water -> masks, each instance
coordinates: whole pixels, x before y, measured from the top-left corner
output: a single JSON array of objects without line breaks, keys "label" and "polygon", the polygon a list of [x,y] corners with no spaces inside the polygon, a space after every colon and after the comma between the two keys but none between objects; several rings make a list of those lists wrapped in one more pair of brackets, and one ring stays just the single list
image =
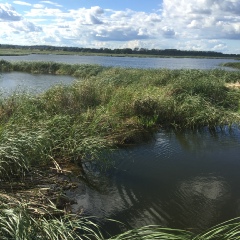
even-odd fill
[{"label": "water", "polygon": [[34,54],[29,55],[21,56],[1,56],[2,59],[9,61],[47,61],[58,62],[72,64],[97,64],[105,66],[125,67],[138,68],[157,68],[180,69],[209,69],[220,68],[224,69],[231,70],[231,68],[225,68],[220,66],[220,64],[228,62],[235,62],[238,60],[228,59],[214,59],[202,58],[204,59],[198,58],[153,58],[121,57],[94,56],[88,56],[66,55],[54,55]]},{"label": "water", "polygon": [[37,74],[31,74],[19,72],[12,72],[8,73],[4,73],[0,74],[0,92],[4,95],[8,95],[14,92],[15,91],[20,91],[18,92],[25,91],[35,94],[44,92],[44,91],[57,84],[62,84],[66,85],[72,83],[74,80],[74,78],[70,76],[59,76],[55,75]]},{"label": "water", "polygon": [[[225,128],[212,132],[206,129],[195,131],[176,132],[172,131],[160,131],[153,141],[137,146],[119,150],[111,156],[115,161],[115,166],[106,173],[95,175],[95,187],[85,186],[75,190],[72,194],[78,204],[74,204],[74,210],[82,209],[88,215],[94,215],[100,217],[100,223],[104,222],[104,228],[112,234],[134,228],[152,224],[157,224],[169,227],[185,229],[198,232],[219,223],[240,215],[240,190],[239,186],[240,178],[240,130]],[[111,218],[122,222],[126,225],[121,225],[104,221]]]}]

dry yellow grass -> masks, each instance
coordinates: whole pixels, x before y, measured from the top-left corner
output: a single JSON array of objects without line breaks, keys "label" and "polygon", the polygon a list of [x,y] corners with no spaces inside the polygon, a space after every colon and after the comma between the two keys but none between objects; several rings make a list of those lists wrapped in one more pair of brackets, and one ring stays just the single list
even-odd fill
[{"label": "dry yellow grass", "polygon": [[227,83],[226,86],[230,88],[240,88],[240,81],[238,81],[234,83]]}]

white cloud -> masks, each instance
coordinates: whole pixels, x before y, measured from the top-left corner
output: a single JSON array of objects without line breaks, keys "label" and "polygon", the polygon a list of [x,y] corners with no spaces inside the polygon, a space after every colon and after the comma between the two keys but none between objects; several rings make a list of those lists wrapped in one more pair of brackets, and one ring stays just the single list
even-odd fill
[{"label": "white cloud", "polygon": [[34,8],[30,10],[30,11],[25,14],[25,17],[39,17],[48,16],[53,18],[60,17],[64,16],[64,15],[60,9],[46,8],[42,9],[44,8]]},{"label": "white cloud", "polygon": [[33,7],[36,8],[43,8],[46,7],[42,4],[33,4]]},{"label": "white cloud", "polygon": [[98,6],[93,6],[95,7],[91,7],[90,12],[93,14],[100,15],[104,13],[104,10]]},{"label": "white cloud", "polygon": [[114,27],[106,29],[105,27],[101,27],[103,28],[98,28],[96,32],[93,32],[93,37],[95,40],[104,41],[127,41],[139,39],[146,39],[149,37],[143,33],[141,29],[137,30],[134,29],[130,27]]},{"label": "white cloud", "polygon": [[55,2],[49,1],[40,1],[40,2],[48,4],[53,5],[57,7],[61,7],[63,6]]},{"label": "white cloud", "polygon": [[[35,44],[38,40],[38,44],[65,45],[85,47],[106,47],[113,48],[130,47],[159,48],[174,48],[200,50],[211,50],[228,51],[228,44],[240,39],[240,0],[197,0],[193,1],[185,0],[163,0],[162,8],[157,11],[150,13],[128,9],[124,11],[116,11],[113,9],[104,9],[98,6],[93,6],[89,8],[70,9],[66,10],[58,3],[51,1],[40,1],[36,4],[32,4],[32,9],[26,8],[22,16],[9,4],[0,4],[0,21],[19,21],[19,23],[12,22],[7,30],[1,30],[1,39],[10,39],[17,34],[20,36],[23,43],[25,35],[26,44]],[[28,2],[22,1],[14,1],[15,4],[30,6]],[[211,42],[212,39],[217,42]]]},{"label": "white cloud", "polygon": [[166,26],[165,25],[162,29],[163,36],[167,38],[171,38],[175,37],[176,34],[174,30],[173,29]]},{"label": "white cloud", "polygon": [[224,51],[222,50],[226,49],[226,44],[218,44],[213,47],[212,48],[213,51]]},{"label": "white cloud", "polygon": [[42,28],[34,25],[34,24],[28,21],[24,20],[21,21],[9,23],[9,27],[10,27],[16,31],[31,32],[38,32],[42,31]]},{"label": "white cloud", "polygon": [[146,21],[151,22],[161,22],[162,20],[161,16],[155,13],[153,13],[149,14],[146,18]]},{"label": "white cloud", "polygon": [[194,37],[196,33],[193,29],[198,29],[198,34],[199,38],[220,38],[235,39],[239,37],[239,31],[235,24],[240,25],[240,0],[226,0],[222,1],[218,0],[195,0],[194,2],[187,0],[163,0],[163,22],[165,22],[179,32],[185,32],[184,29],[188,27],[188,38]]},{"label": "white cloud", "polygon": [[102,24],[103,22],[98,19],[98,18],[91,14],[86,14],[86,24]]},{"label": "white cloud", "polygon": [[7,4],[0,4],[0,21],[19,21],[21,19],[21,15],[16,12],[15,10],[10,4],[6,3]]},{"label": "white cloud", "polygon": [[39,34],[41,34],[42,30],[42,28],[29,21],[23,17],[18,13],[16,11],[11,5],[6,3],[7,4],[0,4],[0,38],[2,43],[13,44],[25,44],[23,45],[31,44],[35,44],[39,43]]},{"label": "white cloud", "polygon": [[196,20],[192,20],[187,26],[188,28],[199,29],[200,29],[202,25],[201,24],[200,22]]},{"label": "white cloud", "polygon": [[26,2],[20,1],[13,1],[14,4],[23,5],[27,6],[31,6],[31,4]]},{"label": "white cloud", "polygon": [[184,49],[200,51],[206,51],[206,50],[210,51],[214,51],[221,52],[226,50],[227,49],[227,45],[222,41],[215,39],[211,39],[213,40],[206,40],[208,41],[202,40],[194,40],[182,42],[177,45],[177,48],[180,49],[184,50]]}]

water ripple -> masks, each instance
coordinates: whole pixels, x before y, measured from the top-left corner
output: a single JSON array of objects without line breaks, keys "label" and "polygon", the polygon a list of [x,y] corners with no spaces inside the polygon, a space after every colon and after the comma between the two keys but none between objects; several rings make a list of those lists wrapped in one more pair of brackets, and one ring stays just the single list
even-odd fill
[{"label": "water ripple", "polygon": [[[107,176],[103,174],[98,175],[97,182],[101,191],[87,187],[85,193],[80,196],[78,204],[90,215],[97,215],[103,219],[112,218],[124,222],[124,228],[140,227],[144,225],[155,224],[177,228],[190,229],[196,232],[239,215],[240,190],[238,184],[240,180],[240,133],[239,129],[222,128],[212,132],[207,129],[180,132],[168,131],[163,131],[157,134],[155,140],[138,146],[120,150],[112,155],[116,163]],[[112,230],[111,226],[106,223],[105,228]]]}]

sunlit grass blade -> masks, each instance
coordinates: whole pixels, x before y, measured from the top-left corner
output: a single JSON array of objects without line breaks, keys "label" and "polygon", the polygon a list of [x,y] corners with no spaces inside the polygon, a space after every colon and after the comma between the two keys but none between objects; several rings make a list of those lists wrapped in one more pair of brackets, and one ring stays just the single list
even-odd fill
[{"label": "sunlit grass blade", "polygon": [[157,226],[153,225],[149,225],[144,227],[132,230],[126,232],[110,238],[108,239],[115,240],[142,240],[149,239],[147,240],[154,239],[159,239],[166,240],[164,239],[175,240],[190,240],[193,234],[192,233],[187,231],[174,229]]},{"label": "sunlit grass blade", "polygon": [[218,239],[225,240],[235,240],[240,239],[240,218],[238,217],[239,218],[232,219],[228,221],[222,223],[213,227],[198,235],[193,238],[193,240],[214,240]]}]

